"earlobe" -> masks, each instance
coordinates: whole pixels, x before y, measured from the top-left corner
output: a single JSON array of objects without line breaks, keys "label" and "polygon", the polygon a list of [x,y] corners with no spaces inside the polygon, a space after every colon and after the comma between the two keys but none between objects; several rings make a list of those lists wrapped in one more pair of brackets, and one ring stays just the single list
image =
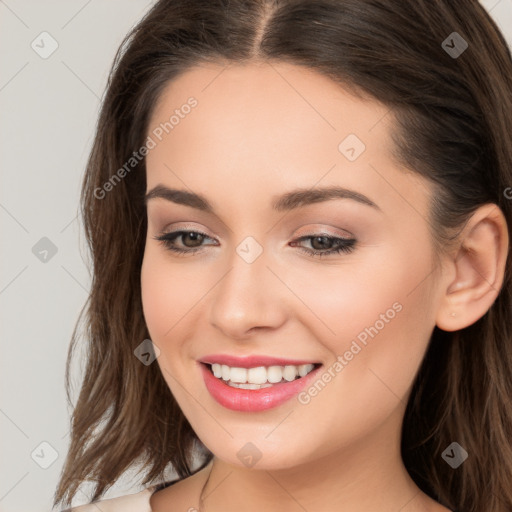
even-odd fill
[{"label": "earlobe", "polygon": [[509,244],[507,225],[506,220],[500,208],[494,204],[486,204],[476,211],[466,225],[459,237],[458,249],[449,263],[453,268],[450,281],[441,285],[446,287],[440,303],[436,321],[436,325],[441,329],[447,331],[459,330],[471,325],[484,316],[497,298],[503,282]]}]

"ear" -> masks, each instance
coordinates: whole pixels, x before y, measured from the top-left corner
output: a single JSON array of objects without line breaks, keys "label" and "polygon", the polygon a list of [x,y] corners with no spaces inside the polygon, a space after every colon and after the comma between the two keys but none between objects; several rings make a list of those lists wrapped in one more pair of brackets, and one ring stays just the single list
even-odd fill
[{"label": "ear", "polygon": [[442,284],[443,288],[436,319],[436,325],[441,329],[447,331],[459,330],[471,325],[484,316],[496,299],[503,283],[509,244],[509,240],[506,220],[500,208],[495,204],[487,204],[482,206],[472,215],[459,236],[459,242],[447,261],[448,271],[444,275],[448,276],[446,282]]}]

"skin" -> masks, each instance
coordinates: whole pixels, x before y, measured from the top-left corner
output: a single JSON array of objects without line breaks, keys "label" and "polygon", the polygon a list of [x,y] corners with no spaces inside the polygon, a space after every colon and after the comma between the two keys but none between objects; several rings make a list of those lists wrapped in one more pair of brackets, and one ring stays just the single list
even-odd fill
[{"label": "skin", "polygon": [[[199,509],[199,493],[209,474],[203,501],[208,512],[252,511],[448,511],[421,491],[409,476],[400,457],[400,429],[410,389],[435,325],[450,332],[468,326],[483,316],[495,300],[502,282],[508,243],[504,214],[494,205],[481,206],[466,225],[457,244],[435,264],[427,217],[432,190],[424,179],[392,160],[393,117],[388,108],[372,99],[356,97],[321,74],[289,64],[253,62],[245,65],[205,65],[194,67],[168,85],[155,108],[149,127],[156,127],[193,95],[199,104],[147,154],[147,192],[159,185],[202,193],[214,207],[214,214],[156,197],[147,201],[148,229],[141,278],[144,313],[151,338],[160,351],[157,361],[168,385],[198,437],[215,455],[211,464],[198,473],[151,496],[152,511]],[[318,361],[328,368],[349,349],[353,340],[397,302],[403,307],[309,403],[303,405],[294,398],[276,408],[254,414],[225,409],[210,396],[199,371],[197,359],[211,353],[258,354]],[[309,189],[336,185],[348,188],[370,197],[379,210],[349,199],[331,199],[280,213],[272,209],[271,199],[298,187]],[[154,237],[180,229],[197,230],[208,235],[196,254],[174,254]],[[356,238],[354,251],[317,258],[300,250],[316,248],[310,238],[294,244],[303,235]],[[356,134],[367,148],[355,161],[349,161],[337,147],[348,134]],[[249,264],[235,250],[248,235],[257,240],[264,252]],[[246,467],[236,454],[248,441],[257,447],[262,457],[253,467]],[[194,248],[193,240],[178,236],[176,246]]]}]

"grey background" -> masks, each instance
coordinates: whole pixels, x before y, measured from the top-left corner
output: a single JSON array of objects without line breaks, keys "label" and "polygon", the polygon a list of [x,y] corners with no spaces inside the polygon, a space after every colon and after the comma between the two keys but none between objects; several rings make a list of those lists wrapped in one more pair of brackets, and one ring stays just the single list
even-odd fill
[{"label": "grey background", "polygon": [[[0,394],[0,512],[49,511],[69,442],[69,411],[66,404],[64,386],[65,361],[70,338],[79,313],[87,297],[90,279],[87,267],[87,251],[77,216],[80,185],[112,59],[123,37],[152,5],[152,0],[52,0],[0,0],[0,160],[1,164],[0,219],[2,238],[2,262],[0,276],[0,319],[1,325]],[[512,45],[512,0],[487,0],[482,2],[497,22]],[[108,491],[107,498],[140,490],[133,470]],[[39,35],[46,30],[59,45],[54,53],[44,60],[31,46],[34,39],[40,52],[50,50],[51,39]],[[77,393],[81,375],[80,367],[74,367],[74,380]],[[88,502],[86,494],[78,494],[73,505]],[[50,240],[54,253],[44,237]]]}]

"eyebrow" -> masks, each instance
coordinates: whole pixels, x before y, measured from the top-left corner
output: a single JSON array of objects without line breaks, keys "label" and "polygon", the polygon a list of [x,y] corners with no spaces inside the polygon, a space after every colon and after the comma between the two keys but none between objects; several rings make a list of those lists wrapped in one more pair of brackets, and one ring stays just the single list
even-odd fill
[{"label": "eyebrow", "polygon": [[[295,189],[273,199],[272,204],[273,209],[280,212],[291,210],[312,204],[326,201],[334,199],[350,199],[373,208],[377,210],[381,211],[380,207],[374,202],[364,195],[356,191],[336,186],[311,189]],[[214,213],[214,209],[209,201],[203,196],[199,194],[180,189],[174,189],[166,187],[162,185],[157,185],[145,195],[144,201],[146,205],[150,199],[161,198],[171,202],[192,207],[208,213]]]}]

